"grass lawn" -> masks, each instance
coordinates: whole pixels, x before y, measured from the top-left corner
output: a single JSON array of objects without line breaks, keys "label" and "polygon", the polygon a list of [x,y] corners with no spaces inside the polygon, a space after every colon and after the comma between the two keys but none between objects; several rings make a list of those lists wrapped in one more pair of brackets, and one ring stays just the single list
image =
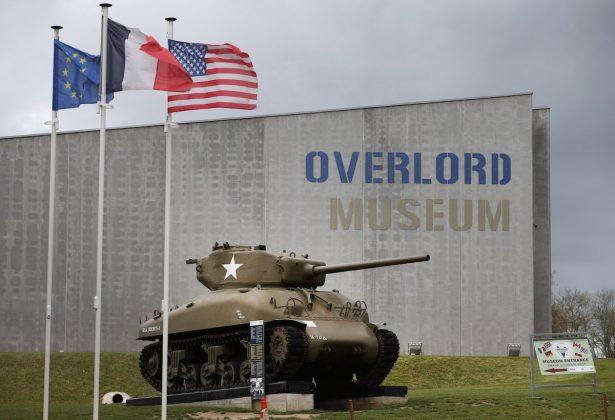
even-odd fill
[{"label": "grass lawn", "polygon": [[[391,385],[406,385],[409,389],[409,400],[406,405],[382,410],[361,411],[356,414],[356,419],[451,418],[602,418],[602,397],[591,395],[591,388],[565,388],[540,390],[541,399],[529,399],[529,358],[479,357],[402,356],[384,384]],[[42,416],[44,354],[38,353],[0,353],[0,419],[36,419]],[[93,353],[57,353],[52,355],[51,406],[51,419],[91,418],[92,400]],[[138,353],[102,353],[101,358],[101,395],[109,391],[123,391],[133,395],[153,395],[153,391],[141,378],[138,368]],[[101,419],[142,419],[159,417],[159,407],[128,407],[124,405],[101,406]],[[598,375],[598,391],[615,399],[615,360],[596,360]],[[205,408],[169,406],[169,418],[189,418],[189,413],[205,412]],[[589,382],[591,375],[565,375],[549,380],[560,383]],[[349,419],[346,412],[315,412],[319,419]],[[615,410],[611,404],[610,415],[615,419]],[[539,382],[545,381],[538,375]]]}]

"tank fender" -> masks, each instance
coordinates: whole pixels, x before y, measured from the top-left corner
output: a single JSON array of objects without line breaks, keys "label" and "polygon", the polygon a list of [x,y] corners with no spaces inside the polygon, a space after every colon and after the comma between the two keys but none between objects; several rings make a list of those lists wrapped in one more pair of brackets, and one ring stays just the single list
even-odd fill
[{"label": "tank fender", "polygon": [[[273,320],[265,321],[265,325],[266,327],[282,325],[292,325],[304,331],[306,330],[307,324],[301,320],[291,319],[275,319]],[[140,334],[137,338],[137,340],[153,341],[162,339],[162,334],[156,334],[146,335],[148,331],[148,327],[142,324],[140,330]],[[248,323],[238,324],[233,325],[232,327],[249,327],[249,321]],[[214,328],[210,330],[210,332],[221,331],[225,329],[224,327],[220,328]],[[170,336],[175,336],[178,334],[170,334]],[[157,329],[156,332],[160,332]]]},{"label": "tank fender", "polygon": [[305,331],[307,324],[304,322],[299,320],[293,319],[275,319],[277,320],[265,321],[265,326],[290,325],[289,324],[301,329],[301,330]]}]

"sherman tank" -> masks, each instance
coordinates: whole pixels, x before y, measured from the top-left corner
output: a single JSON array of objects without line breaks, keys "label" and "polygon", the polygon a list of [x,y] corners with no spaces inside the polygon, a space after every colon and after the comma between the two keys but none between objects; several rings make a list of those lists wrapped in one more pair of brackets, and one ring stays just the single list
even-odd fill
[{"label": "sherman tank", "polygon": [[[370,387],[379,385],[386,377],[399,356],[399,343],[395,334],[370,322],[366,303],[361,300],[351,300],[335,290],[327,291],[317,289],[324,285],[327,274],[428,261],[430,255],[327,266],[324,262],[310,259],[308,255],[297,256],[294,252],[271,253],[264,245],[246,246],[215,243],[211,254],[201,259],[188,259],[186,263],[195,265],[197,280],[212,291],[169,311],[168,392],[175,393],[249,385],[250,375],[249,350],[249,320],[265,320],[265,381],[315,381],[318,390],[335,389],[353,385]],[[159,311],[141,321],[138,339],[153,342],[144,347],[140,356],[140,368],[143,378],[156,389],[161,391],[162,365],[162,315]]]}]

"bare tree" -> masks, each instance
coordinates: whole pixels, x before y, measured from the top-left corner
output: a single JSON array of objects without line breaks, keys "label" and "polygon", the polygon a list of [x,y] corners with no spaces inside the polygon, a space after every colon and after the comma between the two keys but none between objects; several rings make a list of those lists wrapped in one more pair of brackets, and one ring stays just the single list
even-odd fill
[{"label": "bare tree", "polygon": [[566,332],[566,322],[560,307],[554,299],[552,306],[552,333],[559,333]]},{"label": "bare tree", "polygon": [[[557,295],[553,295],[551,308],[552,312],[552,333],[561,333],[566,332],[566,322],[561,309],[559,300]],[[556,290],[557,283],[556,278],[556,272],[554,269],[551,273],[551,283],[553,290]]]},{"label": "bare tree", "polygon": [[553,297],[553,305],[552,310],[553,316],[553,332],[588,332],[592,323],[592,303],[591,295],[587,292],[576,289],[565,288]]},{"label": "bare tree", "polygon": [[603,289],[595,294],[592,300],[592,305],[591,305],[594,330],[594,338],[596,343],[601,349],[604,356],[610,358],[615,358],[615,289]]}]

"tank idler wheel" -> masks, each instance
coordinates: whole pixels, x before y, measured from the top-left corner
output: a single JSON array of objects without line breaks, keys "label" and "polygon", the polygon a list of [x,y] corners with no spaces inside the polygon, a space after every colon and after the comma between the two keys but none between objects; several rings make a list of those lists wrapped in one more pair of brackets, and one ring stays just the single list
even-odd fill
[{"label": "tank idler wheel", "polygon": [[251,374],[251,368],[249,360],[245,360],[241,362],[239,369],[239,377],[240,383],[245,384],[249,383],[250,382]]},{"label": "tank idler wheel", "polygon": [[158,351],[152,351],[149,355],[145,363],[144,368],[145,372],[152,378],[159,376],[161,369],[161,357]]},{"label": "tank idler wheel", "polygon": [[217,386],[219,382],[219,376],[211,365],[207,363],[203,363],[200,370],[200,380],[202,385],[206,388]]},{"label": "tank idler wheel", "polygon": [[141,375],[153,388],[159,391],[162,389],[161,382],[162,371],[161,344],[156,342],[148,345],[143,348],[140,355],[139,364]]},{"label": "tank idler wheel", "polygon": [[188,360],[180,362],[179,367],[179,371],[178,376],[183,378],[184,386],[186,390],[197,388],[199,384],[200,369],[199,362],[191,360]]}]

